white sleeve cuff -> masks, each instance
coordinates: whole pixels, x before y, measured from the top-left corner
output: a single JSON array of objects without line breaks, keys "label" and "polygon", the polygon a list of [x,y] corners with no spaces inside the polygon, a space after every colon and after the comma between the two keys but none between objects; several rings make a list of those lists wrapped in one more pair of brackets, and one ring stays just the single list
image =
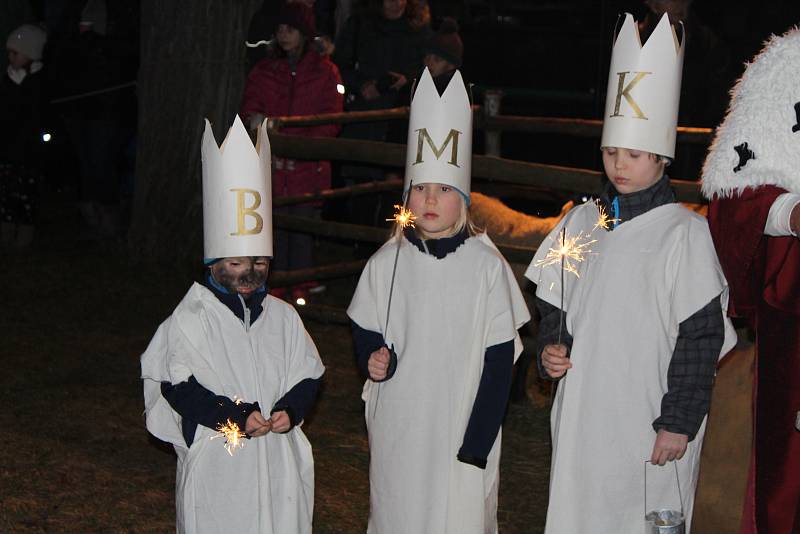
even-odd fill
[{"label": "white sleeve cuff", "polygon": [[800,203],[800,194],[788,193],[784,193],[776,199],[770,208],[766,224],[764,230],[765,234],[771,236],[788,236],[797,235],[791,230],[790,223],[790,218],[793,208]]}]

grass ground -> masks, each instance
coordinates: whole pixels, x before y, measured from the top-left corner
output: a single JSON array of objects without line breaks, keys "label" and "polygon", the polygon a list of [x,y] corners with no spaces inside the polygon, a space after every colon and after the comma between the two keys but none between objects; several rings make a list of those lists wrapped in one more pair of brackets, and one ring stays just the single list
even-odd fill
[{"label": "grass ground", "polygon": [[[139,357],[159,323],[168,315],[191,283],[190,277],[131,263],[122,245],[74,240],[77,219],[67,211],[65,216],[42,221],[34,247],[25,253],[2,251],[0,285],[0,362],[0,429],[4,429],[5,445],[0,448],[0,532],[174,532],[174,456],[170,448],[150,437],[143,426]],[[362,382],[353,363],[349,333],[345,327],[308,321],[306,326],[317,344],[327,368],[324,387],[314,414],[304,427],[314,448],[316,467],[315,533],[364,533],[368,511],[368,451],[360,393]],[[547,411],[525,402],[510,406],[504,428],[499,512],[500,530],[503,534],[540,532],[544,522],[549,462]],[[350,280],[334,283],[325,299],[345,307]]]}]

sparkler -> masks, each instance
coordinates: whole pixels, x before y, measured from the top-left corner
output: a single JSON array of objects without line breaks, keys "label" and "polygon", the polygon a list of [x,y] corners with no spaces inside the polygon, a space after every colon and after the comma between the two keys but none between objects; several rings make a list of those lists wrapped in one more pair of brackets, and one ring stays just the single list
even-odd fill
[{"label": "sparkler", "polygon": [[[384,340],[385,344],[388,340],[387,335],[394,287],[400,250],[402,243],[402,230],[408,227],[414,227],[415,215],[407,208],[408,202],[413,184],[413,180],[410,180],[408,189],[402,205],[393,206],[398,210],[394,217],[386,221],[394,221],[401,231],[396,234],[397,243],[389,291],[384,331],[383,332]],[[374,418],[380,398],[381,382],[378,382],[376,396],[375,407],[373,413]],[[393,344],[387,347],[390,353],[390,362],[392,357],[397,358],[394,348]]]},{"label": "sparkler", "polygon": [[404,229],[407,227],[414,227],[415,225],[416,216],[409,210],[403,205],[394,205],[394,209],[398,210],[392,218],[386,219],[386,221],[393,221],[402,228]]},{"label": "sparkler", "polygon": [[[546,266],[560,264],[560,294],[561,292],[559,315],[558,344],[561,345],[564,313],[565,272],[569,272],[580,278],[577,264],[583,261],[587,255],[591,253],[589,246],[596,242],[595,238],[590,240],[590,235],[585,235],[581,232],[574,236],[567,236],[566,223],[559,233],[559,242],[557,246],[549,248],[544,258],[535,262],[535,266]],[[607,224],[607,214],[604,219],[602,210],[601,215],[593,230],[603,223]]]},{"label": "sparkler", "polygon": [[592,252],[588,247],[598,240],[590,239],[590,235],[585,235],[581,232],[574,236],[568,236],[565,227],[559,233],[559,242],[558,246],[549,248],[545,257],[535,262],[535,266],[546,266],[560,264],[562,271],[569,272],[580,278],[577,268],[577,264],[585,260],[586,256]]},{"label": "sparkler", "polygon": [[597,222],[595,224],[592,230],[593,231],[598,228],[602,228],[605,230],[609,230],[609,226],[616,226],[616,223],[620,222],[620,219],[610,218],[603,205],[599,201],[595,201],[599,213]]},{"label": "sparkler", "polygon": [[219,424],[216,429],[219,434],[218,436],[212,436],[211,440],[220,437],[225,437],[225,442],[224,446],[229,455],[233,456],[234,449],[241,448],[245,445],[243,439],[247,435],[239,428],[238,424],[228,419],[225,424]]}]

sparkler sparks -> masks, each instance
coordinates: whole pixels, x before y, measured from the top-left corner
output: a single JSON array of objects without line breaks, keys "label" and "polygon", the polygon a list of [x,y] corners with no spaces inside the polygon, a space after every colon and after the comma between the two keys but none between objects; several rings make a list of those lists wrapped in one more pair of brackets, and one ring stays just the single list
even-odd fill
[{"label": "sparkler sparks", "polygon": [[601,203],[596,201],[596,204],[599,212],[598,219],[594,226],[592,230],[593,231],[598,228],[602,228],[608,231],[609,226],[613,226],[621,220],[619,219],[609,218],[609,215],[606,211],[604,207]]},{"label": "sparkler sparks", "polygon": [[559,234],[559,241],[555,247],[549,248],[545,257],[534,264],[537,266],[544,266],[561,264],[562,270],[573,274],[577,277],[580,277],[577,267],[578,263],[582,262],[591,251],[588,247],[598,240],[588,238],[591,236],[585,235],[581,232],[574,236],[567,235],[566,231],[562,230]]},{"label": "sparkler sparks", "polygon": [[225,442],[224,446],[229,455],[233,456],[234,449],[241,448],[245,445],[243,439],[247,435],[243,432],[242,432],[237,423],[233,422],[228,419],[225,424],[220,424],[216,429],[220,434],[211,438],[212,439],[220,437],[225,437]]},{"label": "sparkler sparks", "polygon": [[414,221],[416,220],[416,216],[410,210],[403,206],[399,205],[394,205],[394,207],[397,211],[393,218],[387,219],[385,220],[389,221],[393,221],[398,224],[402,228],[410,227],[414,227]]}]

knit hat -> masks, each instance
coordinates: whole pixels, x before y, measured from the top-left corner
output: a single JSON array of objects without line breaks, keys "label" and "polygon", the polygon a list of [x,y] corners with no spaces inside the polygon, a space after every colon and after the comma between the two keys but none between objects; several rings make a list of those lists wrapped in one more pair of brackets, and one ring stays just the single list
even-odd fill
[{"label": "knit hat", "polygon": [[459,28],[455,19],[445,16],[438,30],[429,40],[426,47],[426,53],[434,54],[446,60],[458,68],[462,65],[463,57],[463,44],[458,32]]},{"label": "knit hat", "polygon": [[302,3],[296,2],[292,2],[284,5],[279,11],[276,22],[278,24],[285,24],[294,28],[301,32],[305,37],[312,37],[316,36],[316,28],[315,15],[312,8]]},{"label": "knit hat", "polygon": [[41,60],[44,46],[47,40],[47,36],[44,30],[37,26],[29,24],[25,24],[14,30],[8,37],[6,47],[8,49],[24,55],[34,61]]}]

